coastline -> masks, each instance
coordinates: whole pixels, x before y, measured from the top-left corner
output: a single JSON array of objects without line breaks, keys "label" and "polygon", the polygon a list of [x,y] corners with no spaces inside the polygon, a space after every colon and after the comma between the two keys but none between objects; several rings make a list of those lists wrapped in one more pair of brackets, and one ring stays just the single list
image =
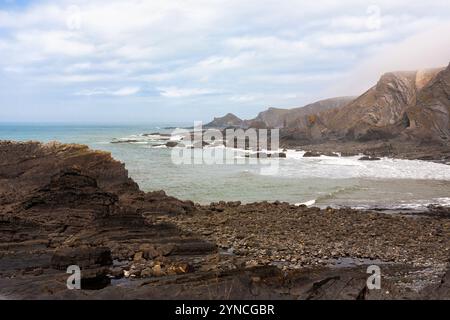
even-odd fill
[{"label": "coastline", "polygon": [[[0,295],[14,291],[20,297],[29,299],[62,297],[68,299],[101,297],[120,298],[176,298],[175,292],[184,292],[178,297],[207,298],[215,289],[213,298],[219,298],[232,286],[228,298],[242,299],[253,297],[256,287],[260,298],[287,299],[307,298],[368,299],[448,298],[450,293],[442,284],[449,274],[450,242],[450,208],[438,208],[435,213],[410,215],[377,213],[373,211],[296,206],[280,202],[260,202],[244,205],[238,202],[221,202],[203,206],[167,196],[163,191],[143,193],[129,176],[123,164],[113,159],[108,153],[95,151],[81,145],[0,142],[0,181],[0,219],[1,223]],[[65,267],[71,264],[81,264],[90,285],[95,284],[96,290],[69,291],[65,287]],[[387,277],[384,291],[366,291],[367,264],[379,264]],[[314,285],[330,278],[335,279],[326,286]],[[194,289],[188,292],[181,289],[186,283]]]}]

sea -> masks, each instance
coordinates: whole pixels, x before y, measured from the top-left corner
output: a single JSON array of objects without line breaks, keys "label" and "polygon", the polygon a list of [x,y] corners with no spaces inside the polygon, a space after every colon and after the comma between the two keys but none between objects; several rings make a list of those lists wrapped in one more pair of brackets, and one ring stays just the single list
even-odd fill
[{"label": "sea", "polygon": [[[114,158],[124,163],[130,175],[144,191],[164,190],[169,195],[203,204],[220,201],[239,201],[246,203],[261,201],[283,201],[295,204],[323,207],[351,207],[361,209],[400,210],[423,210],[431,205],[450,206],[450,165],[416,160],[404,160],[384,158],[378,161],[359,161],[359,156],[349,157],[332,157],[304,158],[304,150],[287,150],[285,159],[267,160],[263,163],[207,163],[199,161],[195,163],[176,163],[173,159],[173,152],[181,148],[166,148],[165,143],[169,140],[178,140],[177,136],[169,136],[175,128],[190,127],[192,123],[161,123],[120,125],[89,124],[52,124],[0,123],[0,140],[29,141],[76,143],[88,145],[92,149],[110,152]],[[276,167],[269,161],[277,161]],[[209,145],[205,149],[214,147]]]}]

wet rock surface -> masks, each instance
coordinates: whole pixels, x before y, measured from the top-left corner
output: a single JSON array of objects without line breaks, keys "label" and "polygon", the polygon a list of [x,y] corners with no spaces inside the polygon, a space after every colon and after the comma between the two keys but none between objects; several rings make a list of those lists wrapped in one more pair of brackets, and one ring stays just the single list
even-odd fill
[{"label": "wet rock surface", "polygon": [[440,216],[412,217],[408,215],[388,215],[384,213],[364,212],[357,210],[328,208],[324,210],[302,206],[298,207],[287,203],[266,203],[265,202],[242,205],[231,203],[212,204],[207,211],[191,216],[174,216],[163,219],[174,223],[184,230],[203,235],[209,240],[218,244],[219,248],[238,258],[250,259],[256,265],[276,265],[286,269],[299,269],[307,266],[328,265],[333,264],[333,260],[348,257],[356,259],[376,259],[388,263],[408,263],[426,267],[431,265],[445,267],[450,253],[450,221],[448,217]]},{"label": "wet rock surface", "polygon": [[[449,298],[450,216],[448,208],[434,208],[425,215],[391,215],[347,209],[321,209],[278,202],[272,203],[263,202],[243,205],[239,202],[221,202],[203,206],[169,197],[162,191],[143,193],[129,177],[123,164],[112,159],[108,153],[93,151],[78,145],[0,142],[0,293],[4,298],[51,299],[175,299],[180,298],[231,299],[360,299]],[[383,277],[382,291],[366,289],[367,267],[370,263],[380,265]],[[66,268],[71,265],[79,265],[82,272],[82,290],[68,290]]]}]

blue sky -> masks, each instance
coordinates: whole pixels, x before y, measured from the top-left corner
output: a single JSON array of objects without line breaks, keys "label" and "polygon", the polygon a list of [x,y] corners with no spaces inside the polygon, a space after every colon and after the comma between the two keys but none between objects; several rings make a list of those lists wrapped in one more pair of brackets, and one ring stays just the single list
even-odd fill
[{"label": "blue sky", "polygon": [[230,112],[249,119],[268,107],[296,107],[327,97],[360,94],[374,84],[381,74],[388,71],[416,69],[448,65],[450,58],[450,7],[449,1],[358,1],[354,0],[334,1],[188,0],[178,1],[134,0],[48,1],[0,0],[0,121],[71,122],[142,122],[206,120]]}]

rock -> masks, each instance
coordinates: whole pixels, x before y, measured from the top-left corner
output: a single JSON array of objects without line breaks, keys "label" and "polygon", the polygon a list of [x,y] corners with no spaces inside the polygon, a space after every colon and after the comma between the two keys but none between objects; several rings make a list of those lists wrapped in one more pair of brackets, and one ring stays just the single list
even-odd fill
[{"label": "rock", "polygon": [[268,155],[269,157],[274,158],[285,158],[287,157],[286,153],[282,152],[278,153],[273,153]]},{"label": "rock", "polygon": [[66,270],[68,266],[72,265],[76,265],[83,269],[87,269],[93,267],[104,266],[108,266],[112,265],[112,261],[110,249],[106,247],[62,247],[55,250],[55,251],[51,259],[51,265],[55,268],[61,270]]},{"label": "rock", "polygon": [[169,141],[165,143],[166,147],[171,148],[176,147],[178,144],[178,142],[174,141]]},{"label": "rock", "polygon": [[111,268],[109,272],[109,275],[116,279],[122,278],[124,275],[124,270],[120,267],[113,267],[115,268]]},{"label": "rock", "polygon": [[152,271],[152,275],[156,276],[157,277],[161,276],[163,275],[163,271],[162,270],[161,265],[157,264],[158,265],[153,266]]},{"label": "rock", "polygon": [[142,255],[144,259],[150,260],[155,258],[159,256],[160,254],[160,253],[154,246],[154,245],[147,244],[143,244],[138,248],[142,251],[143,255]]},{"label": "rock", "polygon": [[158,136],[167,138],[171,137],[171,134],[160,133],[158,132],[154,132],[152,133],[144,133],[141,135],[146,137],[151,136]]},{"label": "rock", "polygon": [[153,274],[153,269],[151,268],[146,268],[142,270],[140,275],[142,275],[140,276],[144,278],[151,277]]},{"label": "rock", "polygon": [[311,151],[307,151],[303,156],[304,157],[320,157],[321,155],[320,153]]},{"label": "rock", "polygon": [[357,160],[366,161],[374,161],[381,160],[381,159],[377,157],[368,156],[364,156],[362,157],[361,157]]},{"label": "rock", "polygon": [[158,251],[159,251],[161,256],[167,256],[171,254],[175,248],[176,247],[172,244],[165,244],[158,247]]},{"label": "rock", "polygon": [[143,259],[144,261],[143,252],[141,251],[137,252],[136,252],[134,256],[133,261],[138,262],[142,261]]},{"label": "rock", "polygon": [[250,158],[266,158],[270,157],[270,154],[269,154],[262,152],[258,152],[256,153],[246,154],[245,157]]},{"label": "rock", "polygon": [[126,143],[134,143],[139,142],[139,140],[133,139],[127,139],[123,140],[114,140],[109,143],[111,143],[115,144]]},{"label": "rock", "polygon": [[206,146],[211,145],[209,143],[203,140],[200,142],[201,141],[195,142],[194,141],[193,148],[202,148]]},{"label": "rock", "polygon": [[37,268],[33,270],[32,274],[35,276],[39,276],[43,274],[44,272],[45,271],[41,268]]},{"label": "rock", "polygon": [[182,274],[194,271],[193,267],[187,263],[179,263],[176,267],[176,273],[178,274]]}]

